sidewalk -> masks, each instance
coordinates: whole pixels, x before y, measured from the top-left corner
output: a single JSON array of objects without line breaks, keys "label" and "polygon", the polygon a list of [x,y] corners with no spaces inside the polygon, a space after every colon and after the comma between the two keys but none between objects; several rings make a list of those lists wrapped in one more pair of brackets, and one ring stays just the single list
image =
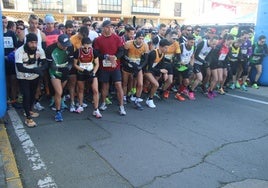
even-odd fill
[{"label": "sidewalk", "polygon": [[21,181],[17,166],[12,149],[9,140],[6,130],[4,122],[1,118],[0,120],[0,187],[3,188],[21,188],[23,187]]}]

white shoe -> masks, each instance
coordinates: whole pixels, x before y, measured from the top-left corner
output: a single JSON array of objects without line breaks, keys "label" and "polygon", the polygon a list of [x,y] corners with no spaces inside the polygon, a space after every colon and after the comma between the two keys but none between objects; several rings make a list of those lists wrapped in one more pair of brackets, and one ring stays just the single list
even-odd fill
[{"label": "white shoe", "polygon": [[132,95],[131,94],[130,100],[133,102],[136,100],[136,97]]},{"label": "white shoe", "polygon": [[95,116],[97,118],[102,118],[102,114],[100,112],[98,108],[97,110],[93,111],[93,116]]},{"label": "white shoe", "polygon": [[103,111],[107,109],[106,103],[102,103],[100,107],[98,108]]},{"label": "white shoe", "polygon": [[[85,103],[83,103],[82,106],[83,108],[87,108],[89,106]],[[78,103],[76,103],[76,106],[79,107],[81,105]]]},{"label": "white shoe", "polygon": [[78,108],[76,110],[77,113],[80,113],[84,111],[84,110],[83,106],[78,106]]},{"label": "white shoe", "polygon": [[71,105],[70,108],[70,112],[75,112],[76,110],[74,105]]},{"label": "white shoe", "polygon": [[147,99],[146,102],[147,106],[151,108],[156,108],[156,106],[153,101],[151,98],[151,100]]},{"label": "white shoe", "polygon": [[127,114],[126,113],[124,106],[120,106],[119,109],[120,116],[121,115],[123,116]]},{"label": "white shoe", "polygon": [[143,102],[143,99],[139,97],[135,99],[137,99],[137,102]]},{"label": "white shoe", "polygon": [[125,106],[127,103],[127,97],[125,96],[123,96],[123,101]]},{"label": "white shoe", "polygon": [[38,102],[37,101],[34,105],[34,109],[40,111],[44,110],[46,108],[44,107]]}]

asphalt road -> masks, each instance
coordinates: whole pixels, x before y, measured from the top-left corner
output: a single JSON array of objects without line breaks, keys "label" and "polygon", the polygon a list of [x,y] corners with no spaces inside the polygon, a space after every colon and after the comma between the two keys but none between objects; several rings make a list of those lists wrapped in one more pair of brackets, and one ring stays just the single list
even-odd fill
[{"label": "asphalt road", "polygon": [[[134,109],[132,103],[126,106],[127,116],[119,116],[116,100],[103,113],[103,119],[95,119],[92,115],[92,107],[90,106],[81,114],[71,113],[67,111],[63,112],[64,122],[56,123],[53,118],[54,112],[48,108],[40,113],[40,117],[36,119],[38,127],[30,129],[22,125],[24,120],[21,111],[12,109],[8,111],[10,118],[8,122],[7,129],[16,159],[22,182],[25,188],[39,187],[44,188],[56,187],[65,188],[114,188],[133,187],[156,188],[202,188],[231,187],[231,183],[240,183],[245,181],[256,182],[254,188],[259,183],[260,187],[267,187],[268,173],[268,114],[268,87],[263,87],[258,90],[254,90],[250,88],[248,92],[244,92],[236,90],[210,100],[198,92],[195,101],[180,102],[175,99],[173,93],[168,100],[154,100],[158,108],[152,109],[146,107],[142,112]],[[41,102],[47,105],[45,101]]]}]

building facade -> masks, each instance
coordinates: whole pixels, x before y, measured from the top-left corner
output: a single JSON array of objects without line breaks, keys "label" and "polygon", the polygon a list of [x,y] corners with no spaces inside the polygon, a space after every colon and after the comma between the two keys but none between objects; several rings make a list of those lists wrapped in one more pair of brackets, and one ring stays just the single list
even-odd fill
[{"label": "building facade", "polygon": [[[220,6],[226,9],[235,9],[234,16],[242,13],[245,14],[250,11],[256,11],[257,4],[257,0],[177,0],[110,0],[1,0],[1,4],[2,14],[15,19],[21,19],[27,21],[29,14],[35,13],[42,18],[47,14],[53,14],[57,21],[62,23],[68,19],[81,20],[82,17],[89,16],[96,21],[101,21],[107,19],[114,21],[124,20],[125,23],[131,23],[134,16],[136,17],[136,24],[142,25],[145,23],[149,23],[157,26],[160,23],[169,23],[175,20],[180,24],[185,22],[194,23],[193,20],[201,22],[206,20],[199,19],[203,17],[206,19],[203,15],[209,14],[215,5]],[[227,15],[219,15],[224,17]]]}]

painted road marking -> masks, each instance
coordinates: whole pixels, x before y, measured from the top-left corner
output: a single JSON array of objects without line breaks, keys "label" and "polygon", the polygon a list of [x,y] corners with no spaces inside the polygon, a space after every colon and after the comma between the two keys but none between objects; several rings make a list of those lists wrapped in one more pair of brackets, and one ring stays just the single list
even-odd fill
[{"label": "painted road marking", "polygon": [[233,95],[233,94],[226,93],[226,95],[241,99],[250,101],[262,104],[268,105],[268,102],[260,100],[250,98],[237,95]]},{"label": "painted road marking", "polygon": [[37,149],[34,145],[34,144],[24,128],[23,123],[14,108],[7,111],[9,112],[8,113],[12,123],[12,125],[18,138],[21,143],[22,147],[27,158],[30,163],[32,170],[40,172],[40,174],[44,174],[42,178],[38,180],[37,184],[38,188],[57,188],[57,186],[53,179],[47,172],[47,168],[40,155]]}]

